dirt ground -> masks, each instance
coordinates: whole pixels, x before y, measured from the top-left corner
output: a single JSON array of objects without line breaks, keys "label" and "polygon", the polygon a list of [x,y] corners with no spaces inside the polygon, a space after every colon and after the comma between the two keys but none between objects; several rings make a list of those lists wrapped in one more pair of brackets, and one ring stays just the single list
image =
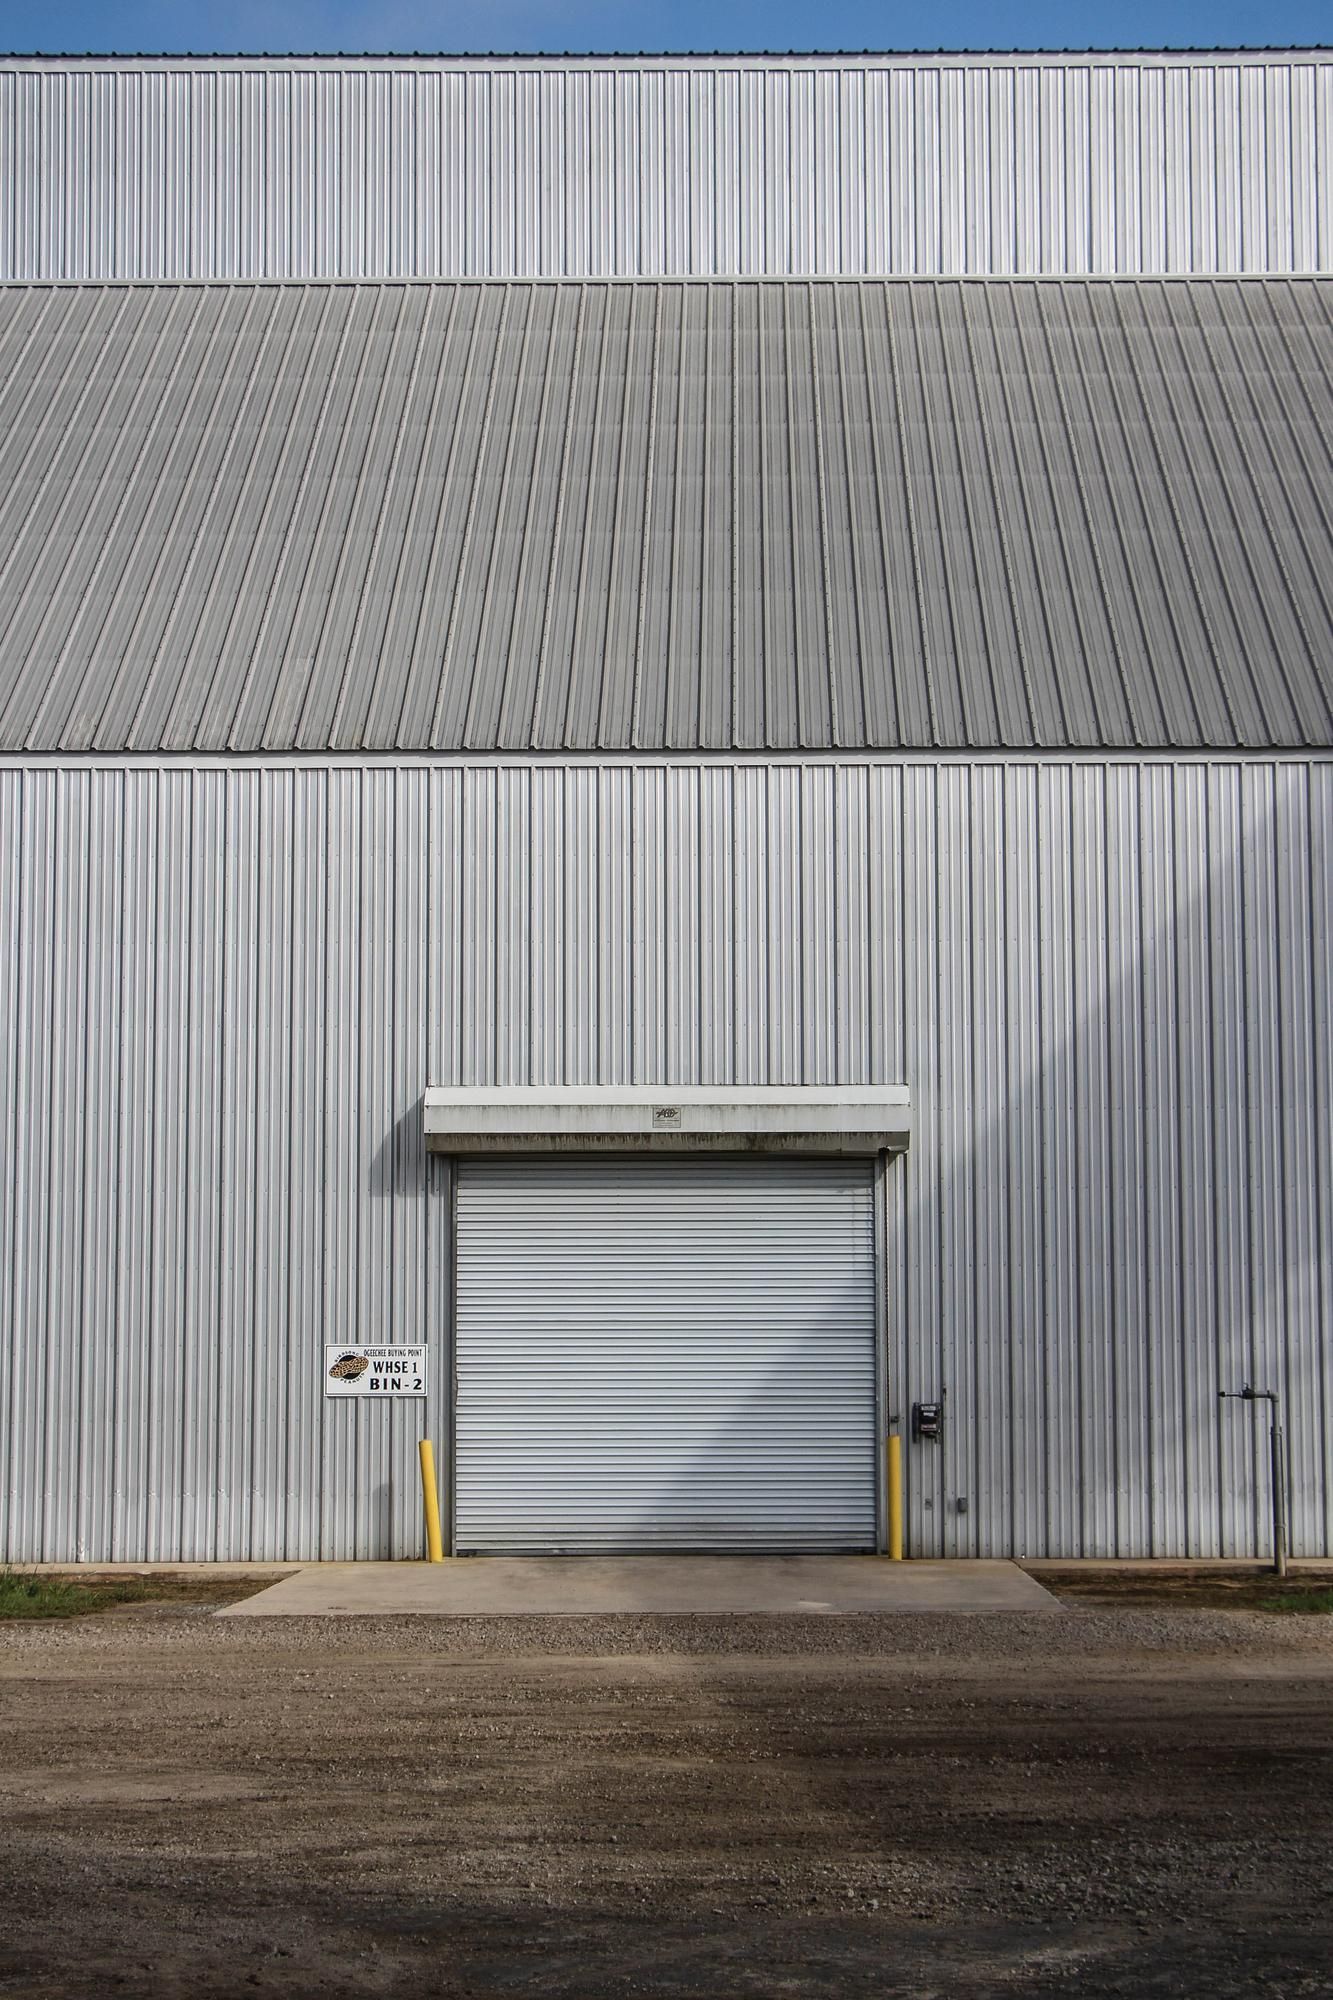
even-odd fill
[{"label": "dirt ground", "polygon": [[205,1606],[127,1605],[96,1618],[0,1627],[0,1996],[534,1996],[883,1996],[1333,1995],[1333,1619],[1072,1606],[1062,1618],[929,1615],[824,1619],[215,1621]]},{"label": "dirt ground", "polygon": [[1295,1565],[1284,1579],[1277,1578],[1266,1565],[1222,1567],[1211,1565],[1147,1568],[1060,1567],[1045,1564],[1028,1566],[1032,1575],[1063,1602],[1105,1605],[1268,1610],[1297,1613],[1307,1610],[1325,1614],[1333,1610],[1333,1569],[1326,1565]]}]

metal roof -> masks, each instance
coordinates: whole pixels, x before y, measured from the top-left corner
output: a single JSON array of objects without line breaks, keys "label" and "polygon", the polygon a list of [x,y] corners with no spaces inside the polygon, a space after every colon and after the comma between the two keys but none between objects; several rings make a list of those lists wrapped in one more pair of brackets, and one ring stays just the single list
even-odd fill
[{"label": "metal roof", "polygon": [[493,750],[1328,747],[1333,741],[1333,279],[540,282],[20,287],[0,288],[0,747],[7,751]]}]

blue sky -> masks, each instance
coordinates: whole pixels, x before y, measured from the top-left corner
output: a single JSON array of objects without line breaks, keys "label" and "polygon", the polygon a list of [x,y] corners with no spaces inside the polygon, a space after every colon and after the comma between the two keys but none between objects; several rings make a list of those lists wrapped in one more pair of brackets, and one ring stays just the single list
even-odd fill
[{"label": "blue sky", "polygon": [[779,0],[528,0],[259,0],[232,0],[228,6],[188,0],[5,0],[0,9],[0,43],[15,51],[445,51],[542,51],[798,49],[1292,45],[1333,41],[1333,0],[1280,0],[1268,7],[1182,0],[1073,9],[1044,0],[1010,1],[913,0],[898,7],[829,0],[827,5],[785,4]]}]

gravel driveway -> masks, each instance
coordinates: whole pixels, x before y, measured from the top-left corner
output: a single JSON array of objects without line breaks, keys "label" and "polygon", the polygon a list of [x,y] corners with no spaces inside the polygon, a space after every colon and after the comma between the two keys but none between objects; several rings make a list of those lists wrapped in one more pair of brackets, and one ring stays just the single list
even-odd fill
[{"label": "gravel driveway", "polygon": [[0,1842],[5,1858],[0,1995],[58,1995],[792,1995],[1333,1995],[1333,1620],[1234,1613],[1071,1609],[1066,1616],[232,1622],[177,1607],[137,1607],[78,1622],[0,1627]]}]

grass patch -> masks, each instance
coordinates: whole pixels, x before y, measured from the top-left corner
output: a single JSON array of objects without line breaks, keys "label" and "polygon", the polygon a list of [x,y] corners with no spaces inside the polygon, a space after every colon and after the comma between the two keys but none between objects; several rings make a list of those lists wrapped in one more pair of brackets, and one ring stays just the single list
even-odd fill
[{"label": "grass patch", "polygon": [[77,1601],[76,1587],[47,1576],[26,1575],[0,1570],[0,1618],[36,1618],[69,1616],[81,1608]]},{"label": "grass patch", "polygon": [[146,1601],[151,1593],[146,1587],[148,1579],[133,1577],[122,1580],[75,1581],[59,1575],[23,1573],[7,1570],[0,1572],[0,1618],[17,1619],[65,1618],[104,1610],[116,1604]]},{"label": "grass patch", "polygon": [[275,1577],[211,1576],[167,1572],[161,1575],[71,1575],[67,1573],[32,1573],[0,1568],[0,1619],[55,1619],[91,1615],[123,1606],[146,1605],[206,1606],[240,1601],[266,1587]]},{"label": "grass patch", "polygon": [[1261,1608],[1272,1612],[1333,1615],[1333,1588],[1283,1589],[1265,1598]]}]

